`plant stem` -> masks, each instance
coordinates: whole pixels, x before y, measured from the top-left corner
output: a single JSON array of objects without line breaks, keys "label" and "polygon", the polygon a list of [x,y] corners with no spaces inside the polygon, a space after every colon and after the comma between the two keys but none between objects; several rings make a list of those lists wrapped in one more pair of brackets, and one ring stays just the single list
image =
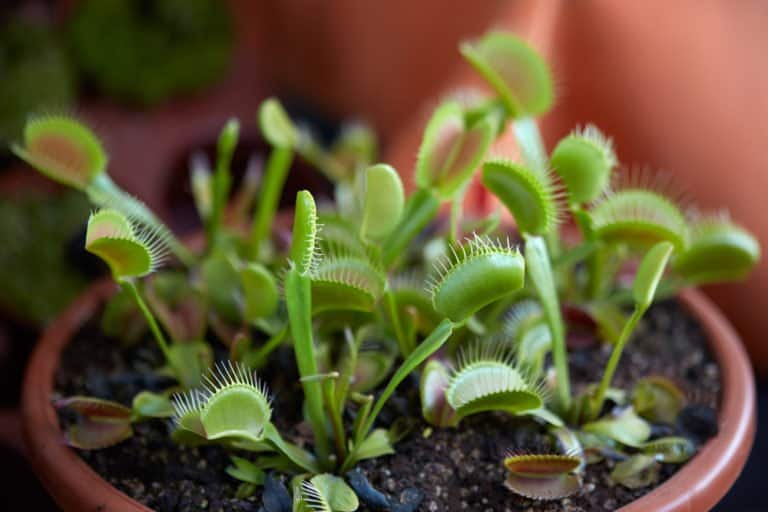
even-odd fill
[{"label": "plant stem", "polygon": [[347,455],[346,448],[346,439],[345,432],[342,420],[340,404],[336,400],[336,379],[329,379],[323,382],[323,388],[325,399],[325,403],[328,414],[331,420],[331,425],[334,435],[336,450],[337,460],[343,461]]},{"label": "plant stem", "polygon": [[524,162],[530,167],[532,171],[542,174],[547,173],[548,160],[538,125],[536,120],[532,118],[522,118],[513,121],[512,126],[514,134],[520,148]]},{"label": "plant stem", "polygon": [[[313,339],[311,309],[312,300],[311,295],[311,282],[309,276],[301,274],[295,267],[288,271],[285,282],[285,293],[291,332],[294,344],[294,351],[300,377],[314,376],[318,373]],[[309,380],[301,382],[305,395],[307,416],[313,431],[316,450],[322,466],[329,466],[330,447],[323,404],[322,383],[314,380]]]},{"label": "plant stem", "polygon": [[546,244],[541,237],[525,235],[525,256],[527,269],[542,306],[546,320],[552,335],[552,352],[557,378],[557,393],[559,404],[563,411],[569,411],[571,404],[570,381],[566,348],[565,343],[565,335],[560,306]]},{"label": "plant stem", "polygon": [[254,217],[250,240],[251,256],[252,260],[258,260],[262,246],[269,234],[288,172],[293,160],[294,150],[288,147],[274,147],[268,160],[264,177],[258,199],[257,209]]},{"label": "plant stem", "polygon": [[602,409],[606,393],[611,383],[620,359],[623,349],[637,324],[647,309],[645,308],[636,307],[624,326],[617,341],[614,346],[611,355],[607,364],[591,409],[589,412],[590,416],[590,420],[595,420]]},{"label": "plant stem", "polygon": [[379,397],[363,426],[358,432],[355,441],[355,445],[359,444],[372,428],[376,418],[387,401],[401,382],[415,369],[424,361],[445,343],[452,333],[455,326],[453,322],[448,319],[444,319],[422,343],[418,345],[414,351],[407,357],[392,377],[384,390]]},{"label": "plant stem", "polygon": [[352,428],[353,439],[363,439],[362,428],[366,423],[373,405],[373,395],[361,395],[353,393],[349,395],[351,399],[360,403]]},{"label": "plant stem", "polygon": [[252,368],[261,368],[269,356],[283,341],[288,331],[288,327],[286,326],[273,336],[263,345],[259,349],[254,352],[252,356],[247,359],[246,365]]},{"label": "plant stem", "polygon": [[166,243],[175,256],[187,267],[195,265],[195,258],[192,254],[152,212],[144,203],[124,191],[114,183],[106,173],[101,173],[92,182],[85,191],[90,201],[103,208],[113,208],[153,230],[162,241]]},{"label": "plant stem", "polygon": [[212,208],[206,224],[206,230],[208,242],[208,251],[212,250],[218,243],[224,216],[224,212],[231,187],[231,165],[234,149],[234,145],[226,144],[220,139],[218,146],[218,152],[215,171],[212,180]]},{"label": "plant stem", "polygon": [[450,217],[449,244],[456,245],[460,235],[459,231],[463,210],[463,203],[468,185],[464,185],[455,195],[451,203]]},{"label": "plant stem", "polygon": [[387,311],[391,321],[402,357],[405,358],[412,352],[414,348],[410,342],[406,337],[403,330],[397,305],[396,300],[390,289],[387,289],[384,294],[384,299],[387,307]]},{"label": "plant stem", "polygon": [[413,239],[436,217],[441,201],[430,191],[423,189],[419,189],[408,198],[401,221],[383,245],[382,258],[383,263],[386,268],[390,267],[398,258]]},{"label": "plant stem", "polygon": [[130,280],[123,280],[119,283],[128,289],[146,320],[152,333],[168,364],[173,366],[170,350],[167,342],[153,315],[145,302],[141,296],[134,282]]}]

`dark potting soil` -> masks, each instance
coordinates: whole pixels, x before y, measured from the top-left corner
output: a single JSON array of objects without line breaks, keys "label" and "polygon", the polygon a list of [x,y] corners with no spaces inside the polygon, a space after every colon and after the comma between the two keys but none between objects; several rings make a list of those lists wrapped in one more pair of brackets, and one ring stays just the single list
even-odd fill
[{"label": "dark potting soil", "polygon": [[[581,492],[570,497],[552,501],[535,501],[512,494],[503,487],[506,471],[500,461],[509,450],[552,451],[551,440],[535,422],[500,414],[490,413],[468,418],[456,429],[432,429],[418,420],[408,435],[395,446],[397,454],[362,463],[360,468],[375,488],[396,500],[404,495],[422,497],[417,511],[612,511],[651,491],[652,487],[631,490],[612,482],[609,475],[614,463],[610,460],[587,466]],[[168,423],[157,421],[135,425],[135,436],[120,444],[103,450],[78,452],[98,473],[124,493],[160,512],[186,512],[206,510],[220,512],[263,511],[260,491],[248,499],[233,499],[238,483],[223,471],[230,463],[226,452],[218,447],[187,448],[170,442]],[[650,309],[623,355],[613,385],[629,390],[639,377],[660,374],[676,381],[692,404],[675,427],[655,426],[655,436],[680,435],[703,438],[714,434],[720,390],[719,370],[708,351],[703,331],[681,307],[671,300]],[[85,326],[64,352],[56,383],[59,395],[85,394],[130,403],[132,396],[142,389],[161,389],[169,383],[155,377],[146,377],[159,362],[159,355],[151,344],[119,349],[119,343],[99,335],[97,322]],[[284,349],[259,376],[268,382],[275,398],[274,419],[289,440],[305,445],[308,434],[302,424],[298,424],[301,394],[289,349]],[[575,390],[598,378],[609,355],[609,347],[594,347],[570,351],[570,371]],[[383,425],[406,412],[418,415],[417,388],[413,380],[404,382],[396,400],[380,415]],[[670,477],[681,466],[663,464],[660,483]]]}]

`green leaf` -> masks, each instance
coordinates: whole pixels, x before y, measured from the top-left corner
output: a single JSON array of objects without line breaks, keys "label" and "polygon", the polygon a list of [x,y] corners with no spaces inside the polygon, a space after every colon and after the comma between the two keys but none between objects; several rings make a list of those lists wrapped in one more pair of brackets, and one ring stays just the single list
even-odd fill
[{"label": "green leaf", "polygon": [[546,245],[543,239],[537,236],[528,236],[525,242],[525,259],[529,277],[540,301],[551,336],[552,352],[556,370],[557,397],[559,401],[559,406],[566,410],[570,407],[571,398],[570,393],[570,380],[568,368],[563,321],[555,282]]},{"label": "green leaf", "polygon": [[312,308],[313,314],[329,310],[372,311],[383,293],[386,283],[386,275],[366,258],[329,255],[315,262],[310,272],[312,283]]},{"label": "green leaf", "polygon": [[368,168],[365,173],[362,202],[362,217],[360,231],[360,235],[363,239],[379,241],[387,237],[398,224],[402,216],[405,202],[402,181],[394,168],[385,164],[378,164]]},{"label": "green leaf", "polygon": [[148,391],[142,391],[135,396],[132,403],[133,413],[141,417],[152,418],[170,418],[175,414],[172,402],[168,396],[164,394],[155,393]]},{"label": "green leaf", "polygon": [[404,361],[391,378],[389,382],[378,398],[367,420],[359,432],[365,435],[371,430],[376,418],[387,401],[402,381],[414,370],[445,343],[452,333],[455,325],[448,319],[444,319],[427,338],[420,344],[416,348]]},{"label": "green leaf", "polygon": [[546,62],[522,40],[509,33],[494,31],[487,34],[477,41],[464,43],[460,46],[461,53],[488,82],[502,99],[510,115],[514,118],[529,116],[536,116],[546,113],[551,107],[554,95],[552,78]]},{"label": "green leaf", "polygon": [[548,175],[540,175],[512,162],[503,160],[490,160],[483,165],[482,182],[503,203],[513,216],[520,231],[531,234],[542,235],[550,232],[558,225],[558,214],[557,193]]},{"label": "green leaf", "polygon": [[[290,329],[293,340],[296,361],[301,378],[316,375],[318,371],[312,321],[312,303],[311,280],[308,276],[300,272],[299,262],[287,272],[284,286]],[[327,435],[326,416],[323,404],[321,383],[316,381],[302,381],[306,404],[306,413],[313,430],[315,443],[321,460],[325,459],[330,450],[330,445]],[[311,243],[311,247],[306,247],[307,242],[297,241],[297,226],[307,221],[307,214],[311,214],[312,225],[314,229],[314,202],[307,191],[306,196],[310,202],[305,204],[312,207],[301,212],[297,204],[293,244],[291,254],[305,260],[304,250],[309,250],[308,259],[311,259],[314,248],[314,238]],[[299,245],[304,246],[294,252],[293,248]],[[314,237],[315,232],[313,228],[309,233]],[[303,197],[300,191],[299,197]]]},{"label": "green leaf", "polygon": [[426,128],[418,156],[416,170],[416,182],[420,188],[434,190],[442,199],[449,199],[466,184],[489,147],[493,137],[493,126],[490,120],[484,120],[476,123],[470,127],[467,126],[462,108],[457,102],[450,101],[444,103],[436,110]]},{"label": "green leaf", "polygon": [[659,243],[651,248],[642,259],[638,268],[633,284],[633,298],[637,307],[643,309],[649,307],[653,300],[658,286],[674,248],[672,243],[664,241]]},{"label": "green leaf", "polygon": [[435,218],[440,206],[440,199],[431,191],[427,189],[417,189],[408,199],[399,224],[382,245],[382,262],[387,268],[395,262],[405,253],[410,242]]},{"label": "green leaf", "polygon": [[302,482],[301,487],[302,500],[304,505],[314,512],[352,512],[358,509],[359,503],[357,496],[352,489],[341,477],[325,473],[313,477],[308,481]]},{"label": "green leaf", "polygon": [[448,403],[446,396],[446,391],[450,383],[451,376],[447,366],[439,360],[432,358],[426,365],[422,372],[420,382],[420,398],[423,417],[429,424],[440,427],[454,426],[458,420],[456,412]]},{"label": "green leaf", "polygon": [[676,255],[673,265],[675,270],[688,281],[695,284],[701,284],[742,279],[746,277],[759,261],[761,256],[760,242],[749,232],[723,216],[698,219],[693,225],[690,245],[683,252]]},{"label": "green leaf", "polygon": [[618,463],[611,473],[611,478],[616,482],[630,489],[637,489],[649,486],[657,482],[659,477],[660,466],[653,456],[638,454],[632,456],[625,460]]},{"label": "green leaf", "polygon": [[274,277],[270,271],[261,264],[249,262],[243,265],[240,271],[240,277],[242,285],[244,302],[244,316],[247,321],[252,322],[260,318],[271,316],[277,310],[279,299],[279,295],[277,285]]},{"label": "green leaf", "polygon": [[696,449],[693,443],[688,439],[681,437],[665,437],[645,443],[641,448],[644,454],[653,455],[657,461],[668,463],[682,463],[687,461],[696,453]]},{"label": "green leaf", "polygon": [[118,403],[106,400],[82,396],[75,396],[54,402],[54,406],[58,409],[70,409],[78,414],[78,421],[68,427],[65,437],[67,445],[84,450],[93,450],[105,448],[116,444],[132,436],[133,432],[131,424],[132,420],[132,410]]},{"label": "green leaf", "polygon": [[276,428],[272,423],[268,423],[265,427],[264,433],[264,437],[272,443],[276,449],[284,455],[294,464],[299,468],[312,473],[320,473],[320,468],[313,455],[293,444],[283,440]]},{"label": "green leaf", "polygon": [[285,111],[277,98],[269,98],[260,105],[258,116],[259,127],[265,139],[274,147],[291,148],[295,147],[298,141],[298,132],[290,118]]},{"label": "green leaf", "polygon": [[523,285],[525,269],[525,262],[517,249],[498,241],[476,236],[467,243],[454,249],[452,258],[444,258],[441,263],[435,265],[435,274],[431,279],[431,293],[434,307],[437,312],[458,323],[466,321],[470,316],[482,308],[519,290]]},{"label": "green leaf", "polygon": [[639,447],[650,437],[651,431],[649,424],[638,416],[632,407],[628,407],[621,412],[618,416],[607,417],[600,420],[583,425],[582,430],[586,432],[601,435],[607,437],[627,446],[634,447]]},{"label": "green leaf", "polygon": [[368,165],[375,161],[377,153],[378,145],[376,134],[368,125],[357,122],[343,124],[340,134],[334,142],[331,151],[333,156],[342,166],[346,168],[349,175],[352,176],[358,168]]},{"label": "green leaf", "polygon": [[256,379],[252,372],[244,366],[230,363],[217,365],[214,372],[206,380],[207,384],[205,391],[193,390],[187,393],[174,395],[173,399],[176,421],[180,427],[202,436],[209,440],[226,439],[239,439],[259,443],[265,438],[265,430],[269,424],[272,412],[266,387]]},{"label": "green leaf", "polygon": [[363,460],[376,458],[385,455],[394,454],[395,452],[387,430],[379,428],[372,431],[362,442],[355,446],[351,456],[355,463]]},{"label": "green leaf", "polygon": [[369,348],[364,345],[358,354],[350,389],[356,392],[364,393],[376,388],[386,377],[391,370],[395,357],[395,353],[382,347],[375,347]]},{"label": "green leaf", "polygon": [[610,183],[611,170],[616,166],[617,160],[612,147],[612,141],[604,136],[594,125],[588,125],[583,129],[578,129],[561,140],[552,152],[550,163],[565,184],[571,203],[580,204],[591,202],[607,189]]},{"label": "green leaf", "polygon": [[190,182],[190,187],[197,212],[201,219],[206,223],[209,218],[213,208],[213,189],[212,176],[208,161],[204,154],[194,154],[191,161]]},{"label": "green leaf", "polygon": [[144,283],[144,292],[151,308],[173,340],[180,342],[187,342],[203,339],[207,323],[208,312],[206,298],[198,287],[192,285],[187,274],[182,272],[166,271],[155,274]]},{"label": "green leaf", "polygon": [[544,402],[542,393],[535,383],[528,380],[527,376],[517,365],[510,351],[502,350],[497,345],[477,344],[463,354],[445,392],[447,402],[455,411],[459,419],[482,412],[493,411],[504,411],[513,414],[520,414],[541,408]]},{"label": "green leaf", "polygon": [[295,208],[293,231],[292,240],[290,251],[290,258],[300,274],[306,274],[310,269],[313,259],[318,236],[317,215],[317,211],[314,199],[309,191],[303,190],[297,193]]},{"label": "green leaf", "polygon": [[86,126],[73,118],[62,116],[46,116],[29,119],[24,128],[24,146],[13,145],[12,150],[17,156],[53,180],[78,189],[83,190],[100,174],[105,173],[108,159],[100,141],[94,133]]},{"label": "green leaf", "polygon": [[265,478],[265,474],[263,470],[256,466],[253,462],[238,456],[230,455],[230,458],[234,464],[227,467],[226,472],[232,477],[240,481],[258,486],[263,485]]},{"label": "green leaf", "polygon": [[117,281],[145,276],[154,271],[162,262],[165,256],[163,244],[158,241],[153,232],[138,230],[126,216],[116,210],[105,209],[91,214],[88,221],[85,246],[86,250],[98,256],[108,264],[114,277]]},{"label": "green leaf", "polygon": [[168,361],[174,375],[185,389],[189,389],[201,385],[203,377],[209,370],[213,363],[213,352],[209,344],[204,341],[187,341],[185,342],[178,342],[171,345],[168,350]]},{"label": "green leaf", "polygon": [[222,249],[218,249],[204,259],[201,266],[201,275],[206,288],[206,294],[214,311],[230,324],[238,325],[241,321],[241,307],[243,299],[242,281],[241,275],[236,266],[236,262],[228,251]]},{"label": "green leaf", "polygon": [[670,424],[674,424],[677,416],[685,404],[685,395],[673,381],[661,376],[650,376],[639,379],[634,387],[632,394],[632,403],[635,410],[643,417],[651,421]]},{"label": "green leaf", "polygon": [[595,235],[607,243],[622,243],[635,247],[646,248],[662,241],[668,241],[674,244],[676,249],[681,250],[687,245],[689,236],[687,221],[677,205],[673,201],[654,191],[636,188],[627,188],[609,194],[599,201],[590,212]]}]

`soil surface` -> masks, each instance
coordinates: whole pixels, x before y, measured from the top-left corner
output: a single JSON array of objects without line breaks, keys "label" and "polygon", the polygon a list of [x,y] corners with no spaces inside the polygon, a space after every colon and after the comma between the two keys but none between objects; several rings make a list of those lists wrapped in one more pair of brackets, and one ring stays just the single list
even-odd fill
[{"label": "soil surface", "polygon": [[[587,466],[581,493],[558,501],[534,501],[514,495],[502,487],[506,472],[500,461],[509,450],[552,450],[551,441],[534,422],[491,412],[464,420],[458,429],[430,429],[420,419],[396,446],[397,454],[361,464],[362,472],[376,489],[392,498],[389,503],[405,502],[387,509],[363,507],[359,510],[428,511],[613,511],[650,491],[652,487],[632,490],[614,484],[609,477],[613,460]],[[209,510],[218,512],[279,511],[274,500],[262,501],[261,490],[248,499],[233,499],[238,483],[223,471],[230,463],[226,451],[217,447],[189,448],[171,443],[168,424],[159,421],[136,424],[133,438],[105,450],[78,452],[95,470],[124,493],[160,512],[185,512]],[[654,436],[685,435],[703,438],[713,434],[720,390],[719,371],[706,346],[706,339],[698,325],[675,302],[665,302],[652,308],[641,323],[633,340],[625,350],[613,384],[628,390],[642,376],[663,375],[676,381],[692,405],[686,412],[687,420],[672,426],[654,426]],[[159,362],[159,355],[151,343],[121,348],[118,341],[103,338],[96,322],[86,325],[64,352],[56,386],[60,396],[84,394],[130,403],[132,396],[142,389],[159,390],[168,385],[167,380],[147,376]],[[307,428],[300,423],[298,402],[301,396],[289,349],[283,350],[260,376],[269,383],[275,397],[275,420],[287,439],[302,444],[307,440]],[[600,375],[611,348],[595,345],[570,352],[570,369],[575,391]],[[417,387],[411,378],[380,417],[384,426],[402,414],[418,411]],[[680,466],[664,464],[661,473],[663,482]]]}]

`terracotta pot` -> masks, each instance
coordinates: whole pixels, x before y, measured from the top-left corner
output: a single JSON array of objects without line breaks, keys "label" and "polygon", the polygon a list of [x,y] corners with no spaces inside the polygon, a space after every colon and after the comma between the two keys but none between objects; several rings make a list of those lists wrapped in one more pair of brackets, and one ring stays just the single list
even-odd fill
[{"label": "terracotta pot", "polygon": [[[719,422],[719,434],[705,445],[701,451],[668,481],[641,499],[620,509],[625,512],[705,511],[722,498],[739,475],[752,446],[755,426],[755,392],[750,365],[737,336],[727,321],[705,296],[696,291],[685,291],[680,297],[682,302],[700,322],[709,338],[712,351],[721,368],[723,391]],[[22,416],[30,463],[51,495],[65,511],[82,512],[121,512],[150,510],[119,491],[100,477],[71,449],[64,444],[56,413],[51,403],[55,375],[62,351],[86,320],[97,313],[102,304],[117,288],[111,281],[105,281],[95,285],[83,295],[45,331],[28,365],[22,396]]]}]

